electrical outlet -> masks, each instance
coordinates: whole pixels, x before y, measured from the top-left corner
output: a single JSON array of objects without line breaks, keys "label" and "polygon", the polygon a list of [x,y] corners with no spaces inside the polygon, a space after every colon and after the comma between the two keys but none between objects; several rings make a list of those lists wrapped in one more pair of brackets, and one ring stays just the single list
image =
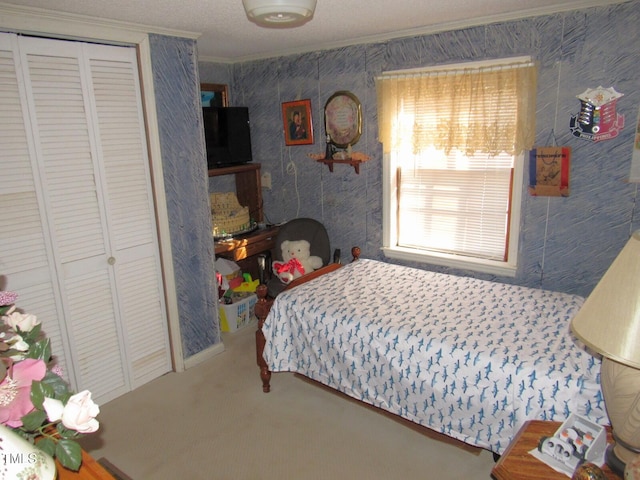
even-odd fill
[{"label": "electrical outlet", "polygon": [[261,176],[261,186],[264,188],[271,190],[272,186],[272,180],[270,172],[263,172]]}]

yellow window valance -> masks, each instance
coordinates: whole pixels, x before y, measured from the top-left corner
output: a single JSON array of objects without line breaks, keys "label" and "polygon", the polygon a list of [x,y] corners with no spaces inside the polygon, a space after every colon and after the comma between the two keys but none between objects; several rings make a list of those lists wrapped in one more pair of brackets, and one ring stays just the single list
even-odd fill
[{"label": "yellow window valance", "polygon": [[413,153],[418,154],[421,150],[433,147],[449,152],[454,149],[468,153],[479,152],[495,154],[502,152],[516,154],[533,147],[535,136],[535,127],[537,67],[531,62],[485,67],[404,73],[384,74],[376,79],[378,107],[379,135],[385,154],[411,142]]}]

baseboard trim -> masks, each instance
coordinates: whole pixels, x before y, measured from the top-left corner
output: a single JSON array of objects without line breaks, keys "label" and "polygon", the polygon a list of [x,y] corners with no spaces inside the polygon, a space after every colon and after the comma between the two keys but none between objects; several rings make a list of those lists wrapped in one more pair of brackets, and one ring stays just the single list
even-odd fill
[{"label": "baseboard trim", "polygon": [[221,340],[221,342],[214,345],[200,352],[199,352],[184,360],[184,366],[185,370],[200,364],[201,363],[214,357],[219,354],[223,353],[225,349],[224,345]]},{"label": "baseboard trim", "polygon": [[96,461],[110,474],[117,480],[134,480],[129,476],[127,475],[105,458],[103,457]]}]

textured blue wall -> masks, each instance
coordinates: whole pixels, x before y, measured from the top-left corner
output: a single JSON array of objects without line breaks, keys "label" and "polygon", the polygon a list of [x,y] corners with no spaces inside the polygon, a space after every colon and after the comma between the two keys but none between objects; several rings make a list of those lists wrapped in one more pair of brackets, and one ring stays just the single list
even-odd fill
[{"label": "textured blue wall", "polygon": [[195,41],[150,34],[150,41],[158,122],[159,126],[165,188],[182,340],[183,356],[187,358],[221,341],[217,315],[213,261],[214,257],[208,196],[207,174],[200,102],[199,83]]},{"label": "textured blue wall", "polygon": [[[588,295],[638,224],[634,214],[637,185],[624,182],[630,167],[634,128],[640,104],[640,38],[640,2],[594,8],[390,41],[235,64],[230,83],[234,104],[250,107],[254,160],[272,175],[274,189],[263,191],[266,215],[274,223],[300,216],[314,217],[326,224],[334,248],[342,248],[344,259],[353,245],[361,246],[364,257],[382,259],[382,154],[378,139],[374,77],[384,71],[495,58],[530,55],[540,63],[536,131],[537,145],[548,145],[552,130],[559,144],[573,147],[569,198],[529,197],[525,190],[529,180],[525,179],[519,266],[516,278],[500,278],[421,265],[425,268],[461,273],[524,285]],[[363,106],[364,132],[354,150],[371,155],[371,161],[362,165],[358,176],[350,167],[336,164],[334,173],[307,157],[308,153],[323,153],[323,105],[336,90],[349,90],[359,97]],[[626,127],[617,139],[595,143],[573,137],[569,130],[569,119],[580,108],[576,96],[588,87],[614,87],[625,95],[618,103],[618,111],[626,117]],[[311,98],[315,137],[315,145],[285,147],[282,133],[281,102]],[[216,72],[228,73],[220,66],[201,64],[200,71],[208,67],[206,81],[216,81]]]}]

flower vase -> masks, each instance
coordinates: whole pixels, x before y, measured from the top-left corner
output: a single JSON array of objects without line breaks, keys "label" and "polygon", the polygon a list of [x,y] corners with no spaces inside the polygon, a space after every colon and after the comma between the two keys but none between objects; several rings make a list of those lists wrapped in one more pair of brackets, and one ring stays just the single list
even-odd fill
[{"label": "flower vase", "polygon": [[0,480],[52,480],[56,478],[56,468],[54,460],[48,455],[42,451],[8,427],[0,424]]}]

